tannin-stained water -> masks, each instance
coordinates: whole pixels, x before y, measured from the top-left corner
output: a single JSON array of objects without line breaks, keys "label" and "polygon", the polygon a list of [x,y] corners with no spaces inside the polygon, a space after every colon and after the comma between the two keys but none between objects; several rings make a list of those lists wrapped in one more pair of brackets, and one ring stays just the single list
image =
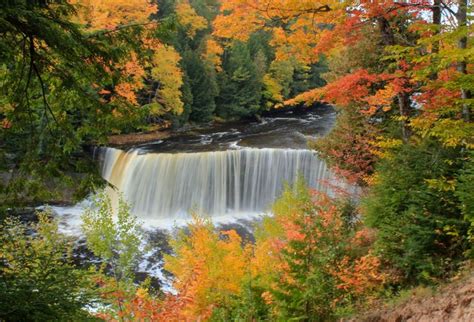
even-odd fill
[{"label": "tannin-stained water", "polygon": [[131,205],[132,213],[141,219],[159,220],[185,218],[189,216],[189,212],[193,210],[212,217],[229,214],[263,213],[281,193],[285,183],[292,183],[301,175],[309,185],[319,190],[326,190],[324,183],[331,177],[325,164],[319,159],[314,151],[304,149],[256,148],[245,148],[236,150],[184,153],[142,153],[140,149],[127,152],[112,148],[105,148],[103,152],[103,177],[121,192],[125,200]]}]

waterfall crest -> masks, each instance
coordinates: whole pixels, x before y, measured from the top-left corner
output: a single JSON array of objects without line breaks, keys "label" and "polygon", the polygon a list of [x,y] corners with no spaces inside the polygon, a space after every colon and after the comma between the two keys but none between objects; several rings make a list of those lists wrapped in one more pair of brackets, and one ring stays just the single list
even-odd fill
[{"label": "waterfall crest", "polygon": [[124,151],[112,148],[106,148],[103,157],[102,175],[109,182],[118,188],[132,208],[132,213],[142,219],[166,219],[185,218],[192,208],[211,217],[233,213],[254,213],[266,211],[281,192],[285,182],[293,183],[300,173],[312,188],[326,190],[322,183],[331,177],[324,162],[319,159],[314,151],[299,149],[266,149],[247,148],[235,150],[193,153],[148,153],[140,154],[140,150]]}]

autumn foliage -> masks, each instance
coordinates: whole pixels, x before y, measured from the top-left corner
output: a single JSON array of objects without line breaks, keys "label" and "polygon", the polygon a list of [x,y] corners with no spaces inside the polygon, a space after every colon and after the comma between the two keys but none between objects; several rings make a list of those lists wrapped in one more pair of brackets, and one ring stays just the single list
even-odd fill
[{"label": "autumn foliage", "polygon": [[[174,275],[173,292],[158,295],[147,283],[137,285],[132,277],[140,247],[137,225],[125,206],[117,215],[125,231],[116,234],[110,203],[96,209],[104,218],[87,211],[84,222],[88,246],[103,262],[101,269],[86,273],[73,267],[67,241],[57,231],[57,224],[41,214],[39,224],[29,227],[39,232],[30,236],[20,222],[8,220],[0,224],[0,268],[2,272],[1,293],[10,302],[3,301],[0,319],[12,308],[20,319],[30,319],[29,305],[39,312],[35,319],[57,318],[65,320],[86,315],[83,308],[95,301],[105,304],[96,317],[109,321],[298,320],[313,321],[336,319],[373,303],[381,294],[420,284],[435,284],[452,276],[473,252],[473,171],[474,124],[473,119],[474,65],[472,9],[468,0],[349,1],[323,0],[181,0],[171,1],[127,0],[65,0],[51,1],[6,1],[0,12],[0,74],[2,82],[0,101],[0,174],[7,179],[0,186],[2,214],[25,204],[19,200],[34,193],[43,198],[31,197],[31,203],[44,202],[46,192],[35,180],[81,171],[86,147],[102,143],[110,133],[142,130],[154,123],[181,125],[188,123],[258,117],[272,108],[315,107],[320,103],[332,104],[338,117],[330,134],[309,143],[337,176],[360,189],[354,201],[310,190],[302,181],[287,187],[272,209],[272,216],[264,217],[255,228],[255,242],[244,240],[234,230],[220,231],[209,221],[196,215],[186,228],[172,238],[172,254],[165,256],[165,269]],[[68,177],[68,184],[76,186],[76,177]],[[56,283],[68,293],[50,287]]]},{"label": "autumn foliage", "polygon": [[[361,229],[356,222],[349,224],[343,209],[326,195],[311,191],[301,182],[288,188],[274,206],[274,217],[265,218],[257,230],[255,244],[246,243],[233,231],[218,232],[207,220],[195,216],[193,222],[173,242],[174,254],[166,257],[166,269],[174,274],[176,294],[168,294],[157,312],[171,321],[192,320],[211,320],[217,316],[229,318],[243,317],[251,319],[263,318],[257,312],[268,312],[266,318],[289,317],[301,314],[316,314],[321,317],[330,317],[336,307],[347,304],[355,299],[357,303],[376,294],[389,279],[388,275],[382,272],[382,261],[370,251],[373,235],[370,231]],[[265,309],[256,310],[254,304],[245,304],[250,293]],[[314,283],[319,279],[326,280],[323,284]],[[251,305],[247,309],[241,305]]]}]

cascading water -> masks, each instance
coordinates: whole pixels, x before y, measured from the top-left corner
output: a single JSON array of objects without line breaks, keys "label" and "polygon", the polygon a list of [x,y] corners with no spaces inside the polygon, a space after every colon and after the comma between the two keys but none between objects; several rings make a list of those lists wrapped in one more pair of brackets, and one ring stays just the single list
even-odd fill
[{"label": "cascading water", "polygon": [[185,218],[192,209],[214,217],[227,214],[264,212],[282,191],[285,182],[292,183],[301,174],[310,186],[319,190],[326,190],[323,182],[329,179],[330,175],[324,162],[320,161],[315,152],[303,149],[269,149],[247,148],[236,150],[190,153],[146,153],[140,154],[140,150],[124,151],[112,148],[106,148],[103,157],[103,177],[118,189],[132,208],[132,213],[142,219],[162,220]]}]

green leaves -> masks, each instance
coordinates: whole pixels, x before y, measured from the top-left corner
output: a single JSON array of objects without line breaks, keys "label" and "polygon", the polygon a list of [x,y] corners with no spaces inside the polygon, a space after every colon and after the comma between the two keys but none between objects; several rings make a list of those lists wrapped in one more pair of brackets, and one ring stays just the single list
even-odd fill
[{"label": "green leaves", "polygon": [[408,144],[395,149],[391,157],[382,159],[376,168],[377,177],[369,195],[364,200],[365,223],[379,231],[376,247],[380,255],[403,274],[403,283],[432,283],[435,279],[443,277],[455,270],[458,263],[463,260],[463,253],[468,247],[467,230],[469,226],[458,207],[460,202],[456,195],[456,181],[464,155],[462,151],[452,148],[443,148],[440,143],[432,140],[424,140],[416,144]]},{"label": "green leaves", "polygon": [[101,192],[96,196],[92,206],[86,210],[82,216],[83,223],[82,228],[87,240],[87,246],[94,254],[102,259],[106,265],[109,265],[114,277],[118,282],[124,280],[129,282],[132,278],[133,270],[137,264],[140,254],[141,235],[136,218],[130,214],[130,208],[122,198],[118,198],[118,204],[116,209],[114,209],[111,199],[105,192]]},{"label": "green leaves", "polygon": [[38,224],[25,225],[12,218],[7,218],[0,226],[0,319],[9,321],[82,320],[90,319],[89,314],[84,310],[85,306],[93,304],[96,299],[88,273],[75,268],[72,263],[72,244],[70,240],[58,232],[58,226],[56,221],[50,219],[50,213],[42,212],[38,214]]}]

